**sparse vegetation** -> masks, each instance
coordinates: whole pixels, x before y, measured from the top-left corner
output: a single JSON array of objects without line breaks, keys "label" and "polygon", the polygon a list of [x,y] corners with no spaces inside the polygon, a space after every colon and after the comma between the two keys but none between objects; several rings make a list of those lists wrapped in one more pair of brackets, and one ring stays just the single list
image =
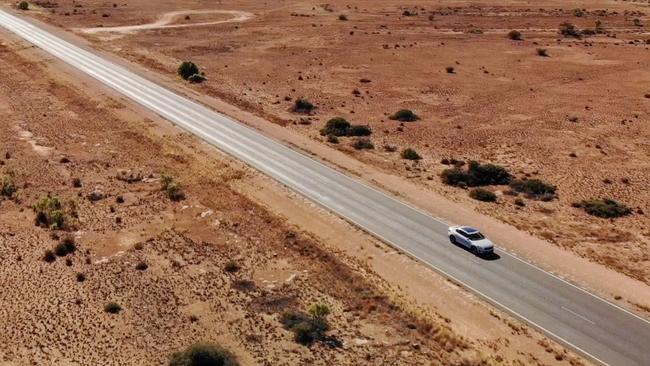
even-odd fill
[{"label": "sparse vegetation", "polygon": [[64,228],[66,224],[66,215],[62,204],[58,198],[56,197],[47,196],[47,197],[42,198],[34,204],[33,209],[36,214],[36,225],[44,227],[48,227],[54,230],[60,230]]},{"label": "sparse vegetation", "polygon": [[324,127],[320,130],[321,135],[334,136],[334,137],[343,136],[368,136],[372,134],[372,131],[369,126],[363,125],[353,125],[345,119],[341,117],[336,117],[329,120]]},{"label": "sparse vegetation", "polygon": [[347,21],[348,19],[347,15],[343,14],[339,15],[338,19],[342,21]]},{"label": "sparse vegetation", "polygon": [[2,175],[4,176],[0,176],[0,197],[10,198],[10,199],[14,197],[17,191],[17,189],[13,179],[12,176],[8,175]]},{"label": "sparse vegetation", "polygon": [[362,138],[355,140],[353,144],[352,143],[353,148],[357,149],[358,150],[370,149],[374,149],[374,145],[371,140],[365,138]]},{"label": "sparse vegetation", "polygon": [[195,344],[188,347],[184,350],[180,352],[174,353],[170,359],[169,366],[237,366],[238,363],[233,355],[222,347],[211,344]]},{"label": "sparse vegetation", "polygon": [[324,303],[315,303],[311,304],[308,310],[310,314],[313,317],[319,319],[324,319],[330,314],[330,310],[329,305],[328,305]]},{"label": "sparse vegetation", "polygon": [[402,151],[400,155],[402,159],[411,160],[419,160],[423,158],[413,149],[411,148],[407,148],[403,150]]},{"label": "sparse vegetation", "polygon": [[202,72],[201,74],[198,73],[194,74],[193,74],[186,79],[191,83],[200,83],[206,80],[206,78],[204,74]]},{"label": "sparse vegetation", "polygon": [[325,338],[325,334],[329,329],[329,325],[326,318],[329,313],[329,307],[324,304],[314,304],[309,307],[310,315],[297,311],[286,311],[280,316],[280,321],[284,328],[294,333],[294,340],[298,343],[305,345],[309,345],[317,341],[321,341]]},{"label": "sparse vegetation", "polygon": [[82,186],[82,182],[80,178],[73,178],[72,181],[72,186],[75,188],[80,188]]},{"label": "sparse vegetation", "polygon": [[373,133],[370,127],[366,125],[352,125],[348,131],[348,136],[369,136]]},{"label": "sparse vegetation", "polygon": [[108,302],[110,303],[106,303],[104,307],[104,310],[106,313],[115,314],[119,313],[122,309],[120,305],[114,302]]},{"label": "sparse vegetation", "polygon": [[584,200],[573,204],[574,207],[583,208],[589,215],[605,218],[615,218],[629,215],[633,212],[629,207],[622,203],[611,199],[591,199],[589,200]]},{"label": "sparse vegetation", "polygon": [[43,260],[48,263],[54,262],[56,260],[56,256],[54,252],[51,250],[49,249],[44,252]]},{"label": "sparse vegetation", "polygon": [[296,100],[292,109],[293,112],[297,113],[310,114],[315,108],[315,106],[308,100],[304,98],[300,98]]},{"label": "sparse vegetation", "polygon": [[444,183],[454,186],[468,186],[473,187],[480,186],[509,184],[513,178],[506,169],[500,166],[492,164],[481,164],[475,161],[470,161],[466,171],[456,167],[450,169],[446,169],[442,172],[441,177]]},{"label": "sparse vegetation", "polygon": [[514,203],[516,206],[523,207],[526,205],[524,200],[520,198],[516,198],[514,201]]},{"label": "sparse vegetation", "polygon": [[578,8],[575,8],[573,12],[576,17],[583,17],[585,14],[583,10]]},{"label": "sparse vegetation", "polygon": [[25,11],[29,9],[29,3],[26,1],[21,1],[18,5],[19,9]]},{"label": "sparse vegetation", "polygon": [[474,199],[477,200],[485,202],[496,202],[497,198],[497,196],[492,192],[486,189],[482,188],[475,188],[470,191],[469,196]]},{"label": "sparse vegetation", "polygon": [[200,72],[198,66],[194,63],[190,61],[186,61],[182,62],[177,71],[180,76],[185,80],[187,80],[194,75],[200,74]]},{"label": "sparse vegetation", "polygon": [[581,32],[574,24],[567,22],[565,22],[560,25],[559,32],[562,35],[566,37],[570,37],[579,38],[581,37]]},{"label": "sparse vegetation", "polygon": [[350,122],[348,122],[345,118],[339,117],[335,117],[328,120],[325,126],[320,131],[322,135],[345,136],[347,135],[351,126]]},{"label": "sparse vegetation", "polygon": [[82,273],[80,272],[76,274],[76,278],[77,282],[84,282],[86,278],[86,276]]},{"label": "sparse vegetation", "polygon": [[456,73],[455,72],[455,68],[451,66],[447,66],[445,69],[447,73],[452,74]]},{"label": "sparse vegetation", "polygon": [[558,189],[554,186],[544,182],[538,179],[530,179],[522,180],[516,179],[518,180],[514,180],[510,183],[510,187],[514,190],[526,194],[530,198],[546,200],[552,199],[555,197],[556,189]]},{"label": "sparse vegetation", "polygon": [[240,268],[240,266],[234,261],[228,261],[225,266],[225,271],[231,273],[237,272]]},{"label": "sparse vegetation", "polygon": [[634,26],[641,27],[645,26],[644,25],[642,21],[638,18],[634,18],[636,19],[633,19],[633,22]]},{"label": "sparse vegetation", "polygon": [[541,57],[549,57],[549,55],[547,49],[543,48],[537,48],[536,51],[537,55]]},{"label": "sparse vegetation", "polygon": [[142,261],[136,264],[135,269],[139,271],[144,271],[148,269],[148,264]]},{"label": "sparse vegetation", "polygon": [[338,144],[339,142],[339,140],[337,136],[333,135],[329,134],[331,135],[327,135],[327,142],[334,144]]},{"label": "sparse vegetation", "polygon": [[395,120],[405,122],[412,122],[416,121],[420,119],[420,117],[412,111],[408,109],[401,109],[389,117],[391,120]]},{"label": "sparse vegetation", "polygon": [[168,175],[162,175],[161,178],[162,189],[172,201],[179,201],[185,198],[181,184],[176,181],[172,176]]},{"label": "sparse vegetation", "polygon": [[512,30],[508,33],[508,37],[509,39],[518,41],[523,39],[523,36],[521,32],[516,30]]}]

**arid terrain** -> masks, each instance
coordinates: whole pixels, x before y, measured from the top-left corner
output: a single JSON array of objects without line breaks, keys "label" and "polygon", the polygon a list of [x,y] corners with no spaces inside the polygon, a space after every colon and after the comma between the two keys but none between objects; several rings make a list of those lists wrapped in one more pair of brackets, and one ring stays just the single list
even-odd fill
[{"label": "arid terrain", "polygon": [[[4,35],[0,48],[0,130],[2,195],[0,201],[0,240],[3,283],[0,318],[2,324],[0,362],[9,365],[164,365],[173,353],[196,342],[212,342],[229,349],[243,365],[299,364],[303,365],[416,364],[474,365],[585,364],[577,356],[518,321],[476,300],[462,289],[428,270],[415,269],[411,259],[390,258],[393,252],[339,222],[331,225],[365,253],[353,257],[315,235],[300,229],[237,192],[263,178],[156,117],[115,98],[22,42]],[[298,344],[280,321],[287,311],[305,312],[315,302],[330,306],[328,337],[309,346]],[[366,262],[371,257],[402,263],[399,275],[418,274],[407,286],[424,288],[446,308],[421,307],[398,285],[385,281]],[[161,188],[169,176],[181,184],[180,189]]]},{"label": "arid terrain", "polygon": [[[194,342],[214,342],[231,350],[242,364],[419,364],[476,365],[581,364],[585,362],[530,328],[468,295],[464,290],[402,257],[403,269],[392,268],[399,254],[320,211],[280,198],[282,188],[269,186],[267,179],[204,145],[193,137],[96,88],[90,79],[74,83],[72,73],[20,42],[0,32],[0,179],[11,180],[17,188],[13,196],[0,199],[0,239],[3,285],[0,364],[163,364],[172,353]],[[568,251],[648,284],[650,280],[649,114],[650,110],[650,4],[646,1],[416,1],[408,3],[386,0],[347,2],[278,1],[168,1],[115,3],[93,1],[34,1],[24,14],[72,31],[96,47],[173,79],[182,60],[195,61],[208,80],[192,85],[177,77],[177,85],[222,100],[325,148],[313,153],[325,161],[337,161],[327,150],[334,148],[363,163],[521,229]],[[505,184],[486,187],[497,194],[497,203],[479,202],[468,197],[468,190],[442,183],[443,159],[499,164],[517,178],[539,179],[557,187],[557,196],[548,201],[513,195]],[[278,320],[286,309],[302,311],[319,302],[330,304],[330,334],[342,347],[319,341],[309,347],[297,344]],[[371,127],[373,149],[355,150],[356,137],[339,137],[336,144],[320,131],[333,116]],[[60,198],[67,221],[63,230],[36,226],[34,205],[47,196]],[[591,216],[573,204],[593,198],[612,198],[631,207],[631,215],[609,219]],[[557,34],[563,21],[594,30],[599,20],[602,31],[578,39]],[[46,251],[72,236],[78,250],[51,262],[44,261]],[[182,184],[183,199],[174,201],[160,185],[167,175]],[[283,211],[315,216],[308,231],[277,212]],[[389,117],[400,109],[411,109],[420,119],[402,123]],[[310,113],[297,113],[292,109],[301,97],[316,106]],[[400,157],[404,148],[413,148],[423,159],[412,161]],[[104,307],[114,301],[123,309],[117,314],[106,313]],[[522,40],[508,39],[512,29],[522,32]],[[637,301],[635,310],[650,309]]]},{"label": "arid terrain", "polygon": [[[96,46],[167,75],[174,75],[181,60],[192,60],[204,71],[208,81],[194,87],[197,91],[222,99],[388,171],[400,175],[566,249],[646,283],[650,282],[649,235],[646,211],[650,210],[648,144],[650,103],[648,81],[650,4],[646,1],[471,1],[414,2],[408,6],[398,1],[327,2],[285,1],[278,3],[227,0],[213,3],[187,1],[116,4],[95,1],[43,3],[32,15],[82,34]],[[440,163],[444,158],[503,165],[514,177],[539,179],[557,187],[557,198],[550,201],[527,200],[520,206],[502,185],[489,188],[499,196],[497,203],[480,203],[469,198],[465,189],[443,185],[438,175],[450,166]],[[340,138],[336,145],[319,133],[327,120],[341,116],[356,124],[371,126],[374,149],[359,151],[352,147],[355,138]],[[590,216],[572,205],[585,199],[611,198],[627,205],[633,214],[610,220]],[[251,19],[232,14],[233,22],[189,27],[109,31],[110,27],[155,23],[161,17],[170,25],[224,21],[224,13],[199,13],[222,9],[252,15]],[[566,21],[598,33],[579,38],[558,35],[559,25]],[[403,107],[412,110],[421,118],[415,122],[396,122],[388,117]],[[305,98],[316,107],[308,116],[291,112],[296,99]],[[412,147],[424,159],[414,162],[400,158],[400,150]],[[508,31],[516,29],[523,33],[522,41],[507,38]],[[197,11],[173,18],[169,13],[180,11]],[[85,32],[84,28],[107,29],[103,32]],[[537,49],[545,49],[548,57],[539,56]]]}]

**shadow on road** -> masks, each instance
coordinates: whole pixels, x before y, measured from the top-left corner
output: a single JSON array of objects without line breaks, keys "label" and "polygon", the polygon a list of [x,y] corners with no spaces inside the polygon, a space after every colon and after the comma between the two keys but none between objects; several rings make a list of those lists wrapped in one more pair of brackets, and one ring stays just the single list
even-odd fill
[{"label": "shadow on road", "polygon": [[[497,260],[501,258],[501,256],[495,252],[491,252],[493,253],[480,254],[476,254],[472,253],[475,257],[488,261],[493,261]],[[462,245],[462,244],[451,242],[453,245],[463,250],[471,253],[470,249]]]}]

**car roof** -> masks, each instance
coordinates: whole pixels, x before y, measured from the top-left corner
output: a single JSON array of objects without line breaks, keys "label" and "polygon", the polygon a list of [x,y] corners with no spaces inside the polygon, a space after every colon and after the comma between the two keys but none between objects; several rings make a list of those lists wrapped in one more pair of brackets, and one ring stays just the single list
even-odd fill
[{"label": "car roof", "polygon": [[468,234],[478,233],[480,231],[477,229],[472,227],[466,226],[462,226],[464,227],[459,228],[463,231]]}]

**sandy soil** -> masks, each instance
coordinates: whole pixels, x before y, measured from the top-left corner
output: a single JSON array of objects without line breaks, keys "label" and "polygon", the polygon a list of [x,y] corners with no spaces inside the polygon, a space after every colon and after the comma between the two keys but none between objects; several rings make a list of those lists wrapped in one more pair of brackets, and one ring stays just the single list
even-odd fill
[{"label": "sandy soil", "polygon": [[[239,10],[255,14],[254,18],[243,22],[191,28],[150,30],[108,42],[88,36],[97,46],[171,76],[181,60],[192,59],[205,71],[209,81],[193,88],[202,93],[215,96],[325,144],[319,131],[328,119],[337,115],[372,127],[375,150],[360,152],[351,148],[351,138],[331,146],[386,171],[409,179],[424,187],[530,233],[571,252],[647,283],[650,279],[649,238],[647,212],[650,208],[647,135],[650,99],[644,97],[649,91],[647,14],[650,10],[647,1],[544,1],[533,4],[523,1],[446,1],[434,4],[422,0],[407,7],[396,1],[363,1],[353,6],[340,1],[329,2],[291,1],[275,4],[252,1],[224,1],[216,4],[139,2],[115,6],[92,1],[77,9],[69,1],[32,13],[63,27],[125,26],[149,22],[170,11],[205,9]],[[526,200],[526,207],[515,206],[513,197],[503,194],[505,187],[493,187],[499,196],[499,204],[477,203],[468,198],[465,190],[445,186],[437,176],[447,166],[439,163],[443,158],[472,159],[503,165],[518,177],[535,177],[558,186],[559,199],[549,202]],[[618,199],[633,208],[635,214],[616,220],[597,219],[570,205],[579,200],[600,197]],[[578,40],[557,35],[558,24],[568,20],[581,28],[594,27],[598,19],[609,34]],[[291,105],[297,97],[306,97],[318,107],[312,116],[292,114]],[[422,118],[419,122],[399,124],[387,117],[402,107],[412,109]],[[425,158],[416,164],[400,159],[399,150],[412,146]],[[524,41],[510,41],[505,34],[512,28],[523,31]],[[551,57],[537,57],[536,48],[546,48]],[[581,17],[576,16],[575,8],[584,9]],[[396,147],[396,152],[386,151],[385,146]],[[444,70],[454,66],[453,75]],[[644,26],[633,25],[638,18]]]},{"label": "sandy soil", "polygon": [[[174,351],[196,341],[213,341],[227,346],[245,365],[266,364],[479,364],[582,364],[576,356],[510,317],[490,307],[438,275],[390,249],[337,218],[302,202],[285,199],[286,192],[252,171],[105,89],[20,42],[4,37],[0,50],[0,114],[2,118],[0,176],[13,175],[19,189],[16,199],[0,200],[0,244],[9,255],[0,256],[5,282],[1,315],[3,327],[1,361],[8,364],[161,364]],[[333,333],[345,343],[343,349],[297,346],[276,319],[283,307],[303,308],[317,299],[332,304]],[[48,193],[74,203],[69,230],[61,232],[35,227],[31,204]],[[75,235],[79,251],[49,264],[42,260],[44,252],[67,234]],[[183,183],[187,197],[181,202],[171,202],[160,190],[160,173],[171,173]],[[101,310],[108,300],[118,302],[124,310],[115,316]],[[224,273],[225,264],[233,259],[242,269],[235,274]],[[121,172],[143,178],[128,184]],[[103,198],[92,203],[87,195],[98,191]],[[142,261],[149,266],[144,272],[134,268]],[[249,200],[247,196],[273,206],[261,206]],[[78,272],[86,276],[82,283],[76,279]],[[390,270],[399,262],[404,271]],[[74,178],[80,179],[81,187],[73,187]],[[336,228],[337,235],[328,234],[327,228]]]},{"label": "sandy soil", "polygon": [[[7,364],[125,365],[162,364],[172,352],[197,341],[217,342],[232,350],[244,365],[291,364],[476,364],[581,364],[578,358],[532,330],[480,302],[428,270],[412,268],[421,278],[410,287],[434,286],[445,293],[447,306],[461,306],[477,313],[469,320],[433,306],[421,307],[404,291],[381,278],[368,263],[346,253],[319,237],[294,226],[238,192],[264,179],[177,129],[144,116],[121,101],[84,84],[84,79],[45,66],[38,51],[4,38],[0,48],[1,177],[12,176],[19,190],[14,198],[0,200],[0,222],[1,270],[5,281],[0,309],[2,350],[0,360]],[[295,344],[278,322],[278,314],[285,308],[303,309],[316,300],[331,304],[332,334],[344,342],[341,349],[318,344],[309,348]],[[65,204],[69,226],[63,231],[34,226],[33,204],[46,195],[58,196]],[[76,239],[77,252],[49,263],[43,260],[44,252],[70,234]],[[171,174],[183,183],[186,198],[178,203],[168,199],[159,187],[162,173]],[[353,238],[371,256],[392,253],[360,232]],[[124,309],[118,314],[105,314],[103,306],[112,300]],[[223,271],[230,260],[242,267],[235,274]],[[148,265],[144,271],[135,268],[140,262]],[[492,329],[476,335],[474,329]]]}]

